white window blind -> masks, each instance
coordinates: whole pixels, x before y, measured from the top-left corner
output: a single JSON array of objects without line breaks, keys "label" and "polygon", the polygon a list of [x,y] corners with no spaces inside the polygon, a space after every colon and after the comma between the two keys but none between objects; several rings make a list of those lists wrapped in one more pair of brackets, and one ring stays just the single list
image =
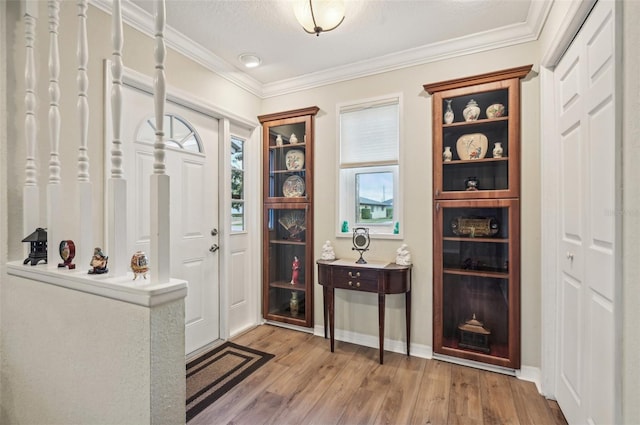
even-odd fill
[{"label": "white window blind", "polygon": [[385,103],[350,109],[340,110],[340,164],[342,168],[366,165],[384,165],[397,164],[399,155],[399,106],[398,99],[394,99],[393,103]]}]

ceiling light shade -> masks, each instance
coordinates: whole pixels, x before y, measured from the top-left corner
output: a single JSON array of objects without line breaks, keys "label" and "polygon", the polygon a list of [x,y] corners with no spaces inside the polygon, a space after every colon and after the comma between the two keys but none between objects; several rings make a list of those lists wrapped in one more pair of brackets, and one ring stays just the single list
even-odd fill
[{"label": "ceiling light shade", "polygon": [[261,59],[257,56],[253,54],[249,53],[244,53],[246,54],[241,54],[239,57],[240,62],[246,67],[249,68],[254,68],[260,65],[261,63]]},{"label": "ceiling light shade", "polygon": [[319,35],[322,32],[330,31],[338,27],[344,19],[345,7],[343,0],[298,0],[295,4],[295,17],[307,33]]}]

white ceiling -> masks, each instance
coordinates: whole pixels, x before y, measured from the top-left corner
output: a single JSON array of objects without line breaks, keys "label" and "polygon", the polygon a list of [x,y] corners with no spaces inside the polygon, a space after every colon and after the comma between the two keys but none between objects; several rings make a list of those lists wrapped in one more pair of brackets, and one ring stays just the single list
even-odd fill
[{"label": "white ceiling", "polygon": [[[167,44],[179,50],[253,92],[264,97],[418,64],[445,58],[529,41],[537,39],[553,0],[346,0],[345,21],[336,30],[315,36],[306,33],[295,20],[292,0],[166,0]],[[153,33],[153,0],[123,0],[124,20]],[[252,53],[262,58],[262,65],[253,69],[244,68],[237,58],[242,53]],[[111,10],[110,0],[93,0],[100,8]]]}]

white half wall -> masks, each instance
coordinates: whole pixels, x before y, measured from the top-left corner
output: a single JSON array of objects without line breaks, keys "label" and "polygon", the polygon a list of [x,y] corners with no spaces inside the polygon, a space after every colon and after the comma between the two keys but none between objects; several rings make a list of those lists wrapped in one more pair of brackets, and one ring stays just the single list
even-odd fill
[{"label": "white half wall", "polygon": [[2,318],[2,408],[0,412],[0,424],[173,424],[184,423],[185,378],[184,363],[184,297],[151,308],[15,276],[5,275],[3,279]]}]

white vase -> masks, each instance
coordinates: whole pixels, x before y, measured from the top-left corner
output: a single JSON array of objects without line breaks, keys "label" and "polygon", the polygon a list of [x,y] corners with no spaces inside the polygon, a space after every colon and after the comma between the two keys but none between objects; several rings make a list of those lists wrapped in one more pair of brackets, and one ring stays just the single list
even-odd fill
[{"label": "white vase", "polygon": [[283,144],[283,140],[281,135],[279,134],[278,134],[275,141],[276,141],[276,146],[282,146]]},{"label": "white vase", "polygon": [[445,99],[446,103],[447,101],[447,106],[444,115],[444,120],[445,124],[451,124],[454,120],[454,113],[452,109],[451,104],[452,100],[450,99]]},{"label": "white vase", "polygon": [[463,116],[466,122],[467,121],[473,121],[477,120],[480,114],[480,108],[475,100],[471,99],[463,111]]},{"label": "white vase", "polygon": [[494,145],[493,151],[492,151],[494,159],[495,158],[501,158],[503,154],[503,150],[501,142],[495,142]]},{"label": "white vase", "polygon": [[295,133],[292,133],[290,137],[289,142],[291,144],[297,144],[298,142],[297,135],[296,137]]},{"label": "white vase", "polygon": [[443,156],[443,161],[446,162],[450,162],[452,159],[452,155],[451,148],[448,146],[447,145],[444,149]]}]

